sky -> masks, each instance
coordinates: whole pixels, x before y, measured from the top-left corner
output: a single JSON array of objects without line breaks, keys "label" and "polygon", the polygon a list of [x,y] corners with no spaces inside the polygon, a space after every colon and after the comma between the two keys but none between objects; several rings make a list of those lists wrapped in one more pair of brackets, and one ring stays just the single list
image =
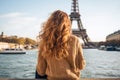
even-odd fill
[{"label": "sky", "polygon": [[[69,15],[71,12],[71,8],[72,0],[0,0],[0,35],[3,31],[4,33],[4,35],[13,36],[11,35],[16,35],[20,37],[28,37],[34,39],[37,37],[41,28],[41,24],[46,21],[51,14],[53,12],[56,10],[61,10],[65,12]],[[79,2],[79,6],[80,16],[83,26],[86,30],[88,35],[92,42],[93,41],[105,41],[107,35],[108,35],[118,30],[120,30],[120,0],[78,0]],[[74,21],[72,27],[73,28],[78,28],[77,25],[76,21]]]}]

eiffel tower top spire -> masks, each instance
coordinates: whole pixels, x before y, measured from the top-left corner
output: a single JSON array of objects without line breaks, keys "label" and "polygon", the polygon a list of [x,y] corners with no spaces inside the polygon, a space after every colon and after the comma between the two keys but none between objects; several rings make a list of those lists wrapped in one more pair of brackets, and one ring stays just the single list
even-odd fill
[{"label": "eiffel tower top spire", "polygon": [[73,1],[72,4],[71,8],[71,12],[75,12],[79,13],[79,7],[78,0],[71,0]]},{"label": "eiffel tower top spire", "polygon": [[71,12],[70,16],[71,20],[71,22],[74,20],[80,20],[80,16],[79,9],[78,0],[72,0]]}]

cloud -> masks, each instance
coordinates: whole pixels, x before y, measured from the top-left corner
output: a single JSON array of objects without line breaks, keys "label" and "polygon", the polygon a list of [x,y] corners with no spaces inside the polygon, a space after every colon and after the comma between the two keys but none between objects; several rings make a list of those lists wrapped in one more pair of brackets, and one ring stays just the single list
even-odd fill
[{"label": "cloud", "polygon": [[11,24],[19,24],[17,25],[22,24],[26,24],[30,23],[37,20],[36,19],[35,17],[27,16],[27,14],[18,12],[13,12],[15,13],[9,13],[0,15],[0,19],[2,19],[8,23]]},{"label": "cloud", "polygon": [[32,23],[37,20],[36,17],[28,16],[26,15],[28,14],[17,12],[13,12],[15,13],[11,13],[0,15],[0,20],[4,21],[5,24],[14,25],[27,25]]},{"label": "cloud", "polygon": [[0,18],[11,18],[21,16],[25,15],[23,13],[15,12],[13,13],[9,13],[0,15]]},{"label": "cloud", "polygon": [[39,19],[37,17],[33,16],[28,16],[28,14],[17,12],[12,13],[4,14],[0,15],[0,22],[1,20],[0,27],[0,32],[4,32],[6,35],[10,36],[11,35],[15,35],[25,37],[32,37],[32,38],[37,34],[40,27],[40,26],[37,25],[40,24]]},{"label": "cloud", "polygon": [[17,16],[17,17],[9,19],[8,22],[8,23],[13,24],[17,24],[22,25],[20,24],[24,25],[22,24],[28,24],[33,22],[37,20],[35,17],[22,16]]}]

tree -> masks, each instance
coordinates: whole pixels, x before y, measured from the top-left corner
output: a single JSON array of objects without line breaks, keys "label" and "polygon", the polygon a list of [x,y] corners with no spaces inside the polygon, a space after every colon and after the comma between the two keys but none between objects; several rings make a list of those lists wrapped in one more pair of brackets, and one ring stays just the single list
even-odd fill
[{"label": "tree", "polygon": [[25,40],[25,44],[30,44],[35,45],[36,43],[37,42],[29,38],[26,38]]},{"label": "tree", "polygon": [[18,37],[18,42],[16,43],[24,45],[25,41],[25,38],[21,37],[19,39]]}]

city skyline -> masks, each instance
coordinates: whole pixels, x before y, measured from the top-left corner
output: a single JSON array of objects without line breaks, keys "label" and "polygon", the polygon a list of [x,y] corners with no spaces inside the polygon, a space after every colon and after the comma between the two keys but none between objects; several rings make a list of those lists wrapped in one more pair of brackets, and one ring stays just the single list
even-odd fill
[{"label": "city skyline", "polygon": [[[9,36],[14,35],[20,36],[23,37],[29,37],[33,39],[36,39],[36,36],[38,36],[40,29],[41,24],[48,19],[48,18],[53,11],[58,10],[62,10],[68,14],[69,16],[71,9],[72,0],[46,0],[48,1],[42,0],[0,0],[0,33],[3,32],[4,32],[4,34]],[[86,30],[89,37],[90,37],[91,41],[105,41],[106,36],[120,29],[120,22],[119,24],[120,18],[120,9],[119,11],[120,5],[120,1],[118,0],[79,0],[79,9],[83,26]],[[77,24],[73,23],[72,28],[76,28]]]}]

